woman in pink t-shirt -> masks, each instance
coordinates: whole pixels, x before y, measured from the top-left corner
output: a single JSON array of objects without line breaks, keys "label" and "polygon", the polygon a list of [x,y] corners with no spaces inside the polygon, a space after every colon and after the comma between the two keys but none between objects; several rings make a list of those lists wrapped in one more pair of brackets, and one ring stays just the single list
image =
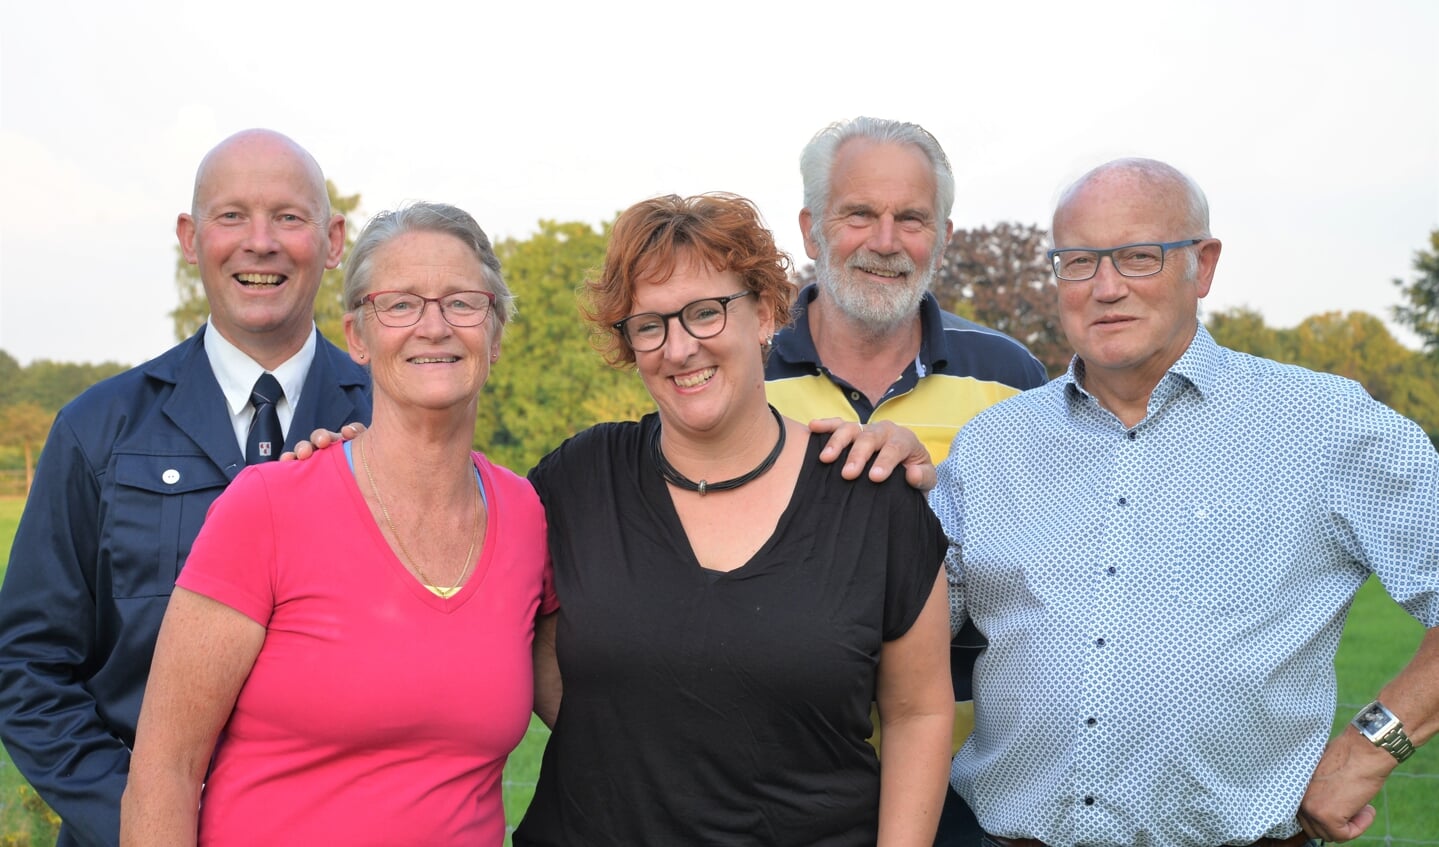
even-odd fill
[{"label": "woman in pink t-shirt", "polygon": [[506,757],[524,735],[533,701],[532,643],[537,617],[554,611],[543,511],[530,484],[470,449],[480,392],[496,359],[512,300],[487,237],[468,213],[440,204],[417,204],[375,217],[358,239],[346,267],[344,324],[351,356],[371,370],[374,394],[373,424],[353,442],[308,462],[261,465],[243,472],[214,506],[182,572],[161,629],[122,809],[122,841],[129,844],[500,844],[505,830],[500,778]]}]

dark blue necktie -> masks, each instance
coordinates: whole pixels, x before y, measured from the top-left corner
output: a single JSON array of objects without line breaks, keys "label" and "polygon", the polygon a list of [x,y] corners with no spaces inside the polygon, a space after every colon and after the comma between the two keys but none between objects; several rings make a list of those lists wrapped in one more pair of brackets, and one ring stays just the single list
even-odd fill
[{"label": "dark blue necktie", "polygon": [[247,439],[246,454],[246,464],[255,464],[278,459],[283,449],[284,438],[275,404],[283,397],[283,390],[274,376],[266,371],[258,378],[251,393],[251,403],[255,410]]}]

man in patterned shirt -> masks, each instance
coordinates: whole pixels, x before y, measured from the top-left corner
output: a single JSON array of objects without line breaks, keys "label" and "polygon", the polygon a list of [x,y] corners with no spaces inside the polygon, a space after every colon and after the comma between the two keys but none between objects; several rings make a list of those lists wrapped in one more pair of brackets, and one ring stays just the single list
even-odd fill
[{"label": "man in patterned shirt", "polygon": [[[1195,184],[1168,164],[1122,159],[1095,168],[1062,194],[1052,225],[1062,324],[1076,355],[1066,376],[982,412],[959,435],[930,499],[950,538],[952,623],[972,619],[990,640],[975,673],[976,733],[953,762],[952,780],[996,845],[1284,845],[1355,838],[1374,821],[1373,799],[1391,770],[1439,727],[1439,457],[1420,428],[1375,401],[1353,382],[1218,347],[1196,318],[1198,302],[1209,290],[1222,245],[1210,236],[1206,199]],[[1325,746],[1336,698],[1332,662],[1350,601],[1370,574],[1377,574],[1393,598],[1428,628],[1416,657],[1346,729]]]},{"label": "man in patterned shirt", "polygon": [[[814,260],[817,282],[799,293],[794,324],[777,334],[766,370],[768,398],[782,413],[800,420],[835,417],[857,422],[894,421],[915,431],[936,461],[944,457],[957,431],[982,408],[1047,381],[1045,370],[1023,345],[1008,336],[942,310],[929,288],[952,233],[953,175],[947,156],[932,135],[916,124],[864,117],[827,126],[805,147],[801,159],[805,206],[799,217],[808,255]],[[955,740],[962,743],[971,729],[970,684],[972,664],[984,642],[971,626],[958,634],[952,648],[951,670],[957,702]],[[951,790],[944,806],[937,845],[974,845],[979,835],[971,814]]]}]

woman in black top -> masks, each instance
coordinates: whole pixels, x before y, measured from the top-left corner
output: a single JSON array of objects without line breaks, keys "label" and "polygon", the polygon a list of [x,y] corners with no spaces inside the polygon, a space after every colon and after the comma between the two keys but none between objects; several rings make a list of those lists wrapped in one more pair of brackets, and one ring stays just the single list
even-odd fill
[{"label": "woman in black top", "polygon": [[[553,727],[533,802],[514,838],[516,845],[913,845],[931,845],[946,780],[952,719],[946,600],[941,564],[947,543],[922,495],[897,478],[878,484],[842,480],[840,465],[815,462],[824,438],[779,415],[765,401],[764,362],[775,329],[787,323],[795,291],[785,275],[788,262],[748,201],[728,194],[646,200],[619,216],[602,274],[586,284],[587,310],[615,365],[635,367],[658,407],[640,422],[605,424],[580,433],[543,460],[530,475],[546,507],[560,608],[554,637],[537,639],[537,710]],[[883,769],[871,745],[870,703],[877,701],[885,745]]]}]

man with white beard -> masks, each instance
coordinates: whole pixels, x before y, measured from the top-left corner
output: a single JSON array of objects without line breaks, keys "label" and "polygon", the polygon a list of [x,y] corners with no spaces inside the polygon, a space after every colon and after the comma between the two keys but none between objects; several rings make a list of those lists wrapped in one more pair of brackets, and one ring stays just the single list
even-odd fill
[{"label": "man with white beard", "polygon": [[[806,287],[797,298],[794,324],[776,334],[766,370],[769,400],[785,415],[802,421],[832,416],[862,423],[887,419],[915,431],[937,464],[945,458],[955,434],[971,417],[992,404],[1048,380],[1044,368],[1019,341],[943,310],[929,289],[953,230],[949,217],[954,197],[954,177],[947,157],[934,137],[917,124],[862,117],[829,125],[812,139],[800,156],[805,205],[799,217],[808,256],[815,261],[817,283]],[[973,662],[985,643],[976,630],[968,626],[956,636],[952,650],[952,671],[956,696],[955,750],[973,728],[970,684]],[[963,802],[950,790],[936,845],[977,845],[981,833]]]}]

